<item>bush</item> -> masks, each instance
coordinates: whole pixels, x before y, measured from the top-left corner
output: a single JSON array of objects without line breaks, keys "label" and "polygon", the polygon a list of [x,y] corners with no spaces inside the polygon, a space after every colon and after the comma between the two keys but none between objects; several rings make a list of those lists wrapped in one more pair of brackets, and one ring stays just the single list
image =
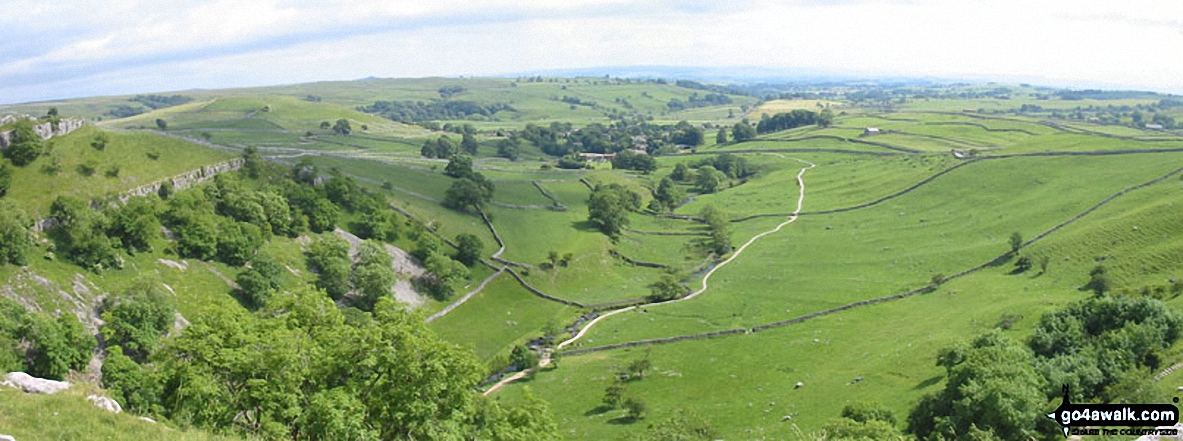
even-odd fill
[{"label": "bush", "polygon": [[33,131],[33,122],[26,120],[22,120],[15,123],[10,139],[10,144],[7,148],[3,150],[4,155],[16,166],[23,166],[32,162],[42,154],[43,144],[43,140]]},{"label": "bush", "polygon": [[280,280],[283,270],[281,266],[266,254],[258,254],[250,262],[250,267],[239,273],[235,280],[239,287],[239,291],[245,303],[248,308],[257,309],[263,307],[274,292],[280,288]]},{"label": "bush", "polygon": [[325,235],[313,243],[309,248],[306,254],[309,267],[319,275],[316,283],[317,287],[324,290],[333,300],[340,300],[350,289],[350,277],[351,261],[349,255],[350,244],[336,235]]},{"label": "bush", "polygon": [[32,343],[25,358],[32,361],[27,366],[29,374],[37,377],[53,379],[62,379],[71,369],[76,370],[82,369],[89,361],[96,343],[94,337],[88,334],[76,317],[68,313],[64,313],[55,318],[42,313],[31,313],[23,316],[21,338]]},{"label": "bush", "polygon": [[109,297],[104,301],[102,317],[105,323],[101,330],[104,340],[110,345],[121,347],[125,355],[139,362],[144,362],[158,344],[162,335],[172,327],[176,310],[175,299],[161,287],[160,282],[149,279],[140,279],[135,282],[132,287],[120,295],[113,298]]},{"label": "bush", "polygon": [[33,224],[32,220],[12,202],[5,200],[0,200],[0,265],[9,263],[19,265],[27,264],[26,255],[28,250],[33,244],[33,237],[28,230]]}]

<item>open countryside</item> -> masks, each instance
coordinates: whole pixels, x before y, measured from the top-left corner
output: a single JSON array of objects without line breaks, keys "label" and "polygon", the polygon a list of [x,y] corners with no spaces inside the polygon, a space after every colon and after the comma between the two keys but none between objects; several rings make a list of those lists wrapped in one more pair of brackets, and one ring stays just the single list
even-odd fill
[{"label": "open countryside", "polygon": [[[1148,89],[882,77],[741,78],[668,67],[660,74],[614,74],[557,71],[289,82],[283,85],[85,94],[0,104],[0,419],[0,433],[13,439],[606,440],[1058,440],[1068,427],[1046,416],[1064,403],[1169,404],[1183,385],[1183,187],[1183,95]],[[1110,433],[1090,439],[1135,439]]]}]

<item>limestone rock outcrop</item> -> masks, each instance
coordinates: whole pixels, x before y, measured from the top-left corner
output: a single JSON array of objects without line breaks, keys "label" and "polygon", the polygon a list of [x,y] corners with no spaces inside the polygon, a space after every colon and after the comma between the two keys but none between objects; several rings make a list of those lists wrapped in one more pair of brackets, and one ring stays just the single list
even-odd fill
[{"label": "limestone rock outcrop", "polygon": [[43,379],[35,377],[23,372],[12,372],[7,374],[4,381],[0,383],[2,385],[20,389],[27,393],[48,394],[53,394],[66,389],[71,385],[68,382]]}]

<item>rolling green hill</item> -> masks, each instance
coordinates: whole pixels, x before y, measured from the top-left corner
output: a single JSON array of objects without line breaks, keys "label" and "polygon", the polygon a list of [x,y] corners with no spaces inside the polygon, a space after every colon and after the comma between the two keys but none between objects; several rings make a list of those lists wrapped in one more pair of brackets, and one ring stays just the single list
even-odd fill
[{"label": "rolling green hill", "polygon": [[[298,233],[275,233],[249,251],[268,255],[283,269],[277,290],[297,302],[319,300],[334,270],[313,265],[307,254],[332,231],[308,232],[327,203],[338,213],[333,225],[365,237],[374,220],[395,219],[398,232],[377,239],[415,254],[448,291],[408,306],[402,329],[419,329],[462,357],[466,391],[459,400],[490,412],[470,388],[492,390],[489,404],[534,406],[533,395],[547,401],[558,433],[569,439],[614,439],[636,436],[685,410],[702,416],[721,439],[813,439],[827,436],[847,405],[874,402],[891,412],[900,431],[922,397],[942,392],[951,379],[937,360],[943,350],[995,329],[1021,344],[1029,344],[1044,315],[1094,296],[1091,278],[1101,271],[1105,297],[1154,298],[1176,311],[1183,272],[1183,232],[1178,221],[1183,194],[1183,136],[1137,127],[1118,107],[1156,111],[1154,98],[1070,99],[1012,85],[1005,100],[996,85],[885,89],[894,100],[868,99],[858,89],[828,88],[825,100],[714,94],[663,82],[592,78],[432,78],[352,81],[181,93],[176,105],[147,109],[144,97],[106,97],[2,107],[0,111],[44,114],[44,107],[95,119],[122,106],[140,106],[138,115],[111,117],[52,142],[53,150],[26,167],[15,167],[7,199],[33,218],[45,218],[58,195],[90,201],[242,155],[272,162],[259,177],[239,171],[186,191],[210,201],[219,239],[262,219],[235,205],[266,191],[295,213],[286,219]],[[1,293],[44,311],[62,310],[86,317],[104,295],[132,290],[139,275],[149,274],[173,292],[180,315],[244,321],[244,334],[306,326],[282,306],[250,307],[232,283],[254,269],[221,256],[191,256],[179,238],[153,234],[150,251],[120,254],[124,267],[94,271],[64,257],[62,238],[42,232],[24,265],[0,265]],[[1114,374],[1134,378],[1119,384],[1147,399],[1167,397],[1178,378],[1154,382],[1151,375],[1183,361],[1183,352],[1166,330],[1162,345]],[[617,169],[605,161],[574,169],[552,149],[585,153],[598,140],[612,152],[648,147],[656,170]],[[783,111],[823,109],[834,119],[734,141],[744,125]],[[344,325],[363,328],[386,319],[356,307],[359,262],[337,267],[354,293],[335,299]],[[458,144],[466,130],[477,145],[471,170],[454,170],[462,161],[420,155],[443,135]],[[620,191],[624,227],[612,238],[588,218],[608,191]],[[622,376],[627,396],[647,403],[644,419],[604,403],[605,390]],[[490,183],[492,193],[479,209],[449,204],[466,179]],[[482,246],[471,265],[453,275],[461,242],[476,239]],[[182,202],[158,201],[164,225],[184,230],[181,219]],[[551,363],[516,379],[532,356]],[[650,363],[644,378],[624,373],[640,359]],[[687,131],[701,131],[702,143],[678,147]],[[234,434],[267,435],[263,426],[234,429]],[[356,384],[340,383],[350,397],[364,397]],[[1053,406],[1055,386],[1034,407]],[[498,148],[513,144],[519,153],[512,161]],[[33,400],[21,400],[17,413],[33,412]],[[100,134],[109,140],[103,151],[90,146]],[[351,133],[332,130],[339,120],[349,121]],[[344,333],[333,313],[325,328]],[[416,279],[416,289],[427,294],[431,280]],[[714,142],[721,127],[729,142]]]}]

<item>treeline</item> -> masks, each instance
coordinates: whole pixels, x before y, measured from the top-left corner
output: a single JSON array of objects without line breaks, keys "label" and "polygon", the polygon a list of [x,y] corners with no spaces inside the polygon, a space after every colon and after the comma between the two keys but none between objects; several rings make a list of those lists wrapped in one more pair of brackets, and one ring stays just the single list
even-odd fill
[{"label": "treeline", "polygon": [[676,98],[672,99],[666,104],[670,111],[677,111],[692,108],[723,105],[732,103],[732,99],[728,96],[720,93],[708,93],[703,96],[699,96],[698,92],[693,92],[685,102]]},{"label": "treeline", "polygon": [[795,109],[789,112],[779,113],[770,117],[762,118],[760,122],[756,125],[756,132],[761,134],[785,130],[808,125],[817,125],[823,127],[828,127],[832,122],[834,117],[833,113],[829,109],[825,109],[820,112],[815,112],[804,109]]},{"label": "treeline", "polygon": [[378,115],[391,120],[407,123],[435,120],[450,120],[471,119],[484,120],[493,117],[496,113],[504,111],[517,112],[510,104],[498,103],[486,105],[470,101],[447,101],[418,102],[410,101],[376,101],[373,105],[357,107],[359,111]]},{"label": "treeline", "polygon": [[652,154],[659,154],[669,151],[679,145],[695,146],[704,144],[704,135],[702,129],[684,121],[674,125],[655,125],[642,120],[621,120],[609,124],[593,123],[577,130],[569,123],[554,122],[547,126],[527,124],[525,128],[510,135],[530,142],[536,146],[544,153],[551,156],[560,157],[575,153],[614,153],[626,150],[643,149]]},{"label": "treeline", "polygon": [[130,117],[144,113],[149,110],[154,110],[184,104],[193,101],[192,97],[181,95],[159,95],[151,94],[149,95],[138,95],[129,99],[129,102],[141,104],[141,106],[122,104],[117,105],[107,110],[104,114],[111,117],[120,118]]}]

